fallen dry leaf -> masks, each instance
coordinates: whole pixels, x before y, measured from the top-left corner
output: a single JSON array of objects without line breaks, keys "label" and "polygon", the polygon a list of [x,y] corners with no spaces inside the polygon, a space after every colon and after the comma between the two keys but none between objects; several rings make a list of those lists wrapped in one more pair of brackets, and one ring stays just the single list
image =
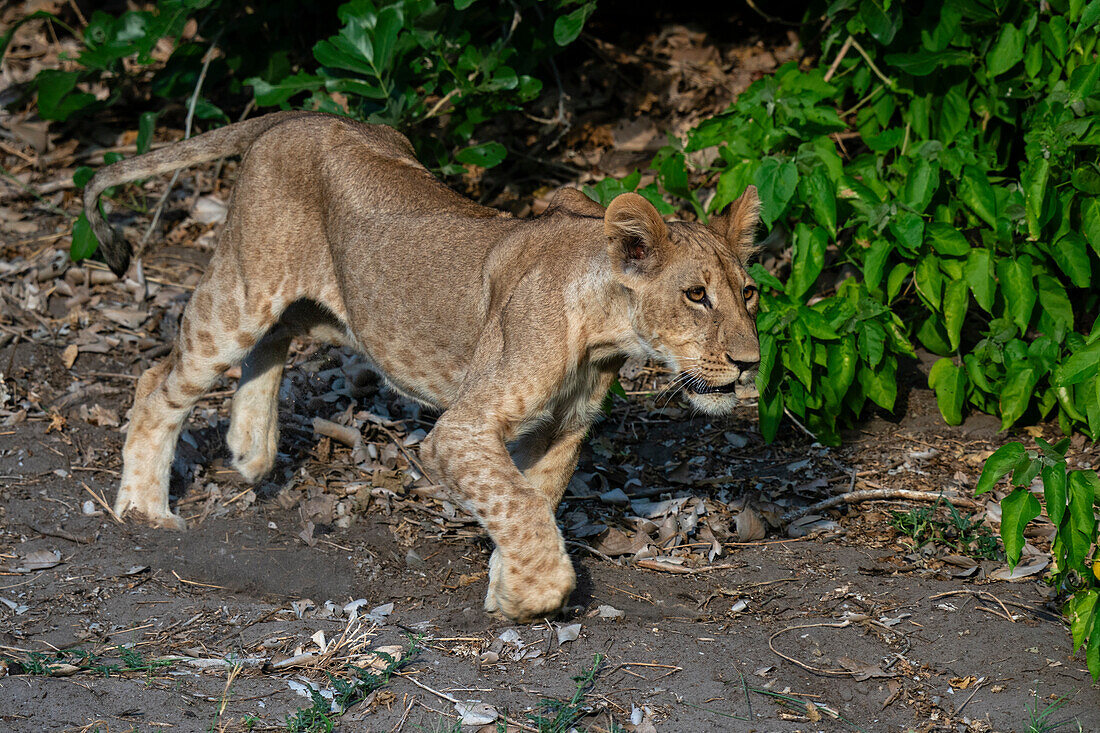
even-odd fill
[{"label": "fallen dry leaf", "polygon": [[71,369],[79,353],[79,348],[76,343],[71,343],[62,351],[61,359],[66,369]]}]

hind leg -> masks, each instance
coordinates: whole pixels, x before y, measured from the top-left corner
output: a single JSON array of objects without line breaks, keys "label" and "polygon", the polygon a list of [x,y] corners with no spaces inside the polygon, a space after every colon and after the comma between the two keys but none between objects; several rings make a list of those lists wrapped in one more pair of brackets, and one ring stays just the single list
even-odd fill
[{"label": "hind leg", "polygon": [[232,402],[231,419],[227,440],[232,455],[233,465],[247,482],[256,482],[274,467],[278,441],[278,395],[291,337],[285,328],[277,327],[257,344],[244,360],[240,382]]},{"label": "hind leg", "polygon": [[123,476],[114,509],[119,516],[134,514],[153,526],[184,529],[185,521],[169,509],[169,478],[171,464],[180,430],[191,408],[225,370],[238,363],[275,320],[272,304],[268,302],[260,315],[249,314],[244,307],[244,293],[229,268],[219,268],[213,263],[207,277],[197,288],[182,318],[179,339],[168,358],[145,372],[138,382],[123,455]]}]

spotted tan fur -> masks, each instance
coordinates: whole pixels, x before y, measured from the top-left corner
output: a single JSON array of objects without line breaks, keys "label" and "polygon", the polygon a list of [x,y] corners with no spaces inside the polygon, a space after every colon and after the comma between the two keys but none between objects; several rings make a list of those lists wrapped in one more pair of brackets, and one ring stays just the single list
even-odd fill
[{"label": "spotted tan fur", "polygon": [[636,194],[622,194],[605,209],[574,189],[560,189],[544,215],[522,221],[485,208],[446,188],[418,163],[406,138],[390,129],[319,114],[281,113],[227,127],[102,169],[86,190],[85,208],[110,266],[121,275],[131,254],[98,214],[97,196],[109,186],[232,154],[244,154],[224,229],[213,257],[182,318],[177,342],[167,359],[145,372],[137,386],[115,511],[161,527],[183,529],[186,523],[169,508],[168,473],[180,428],[188,412],[224,370],[243,364],[227,437],[236,467],[246,479],[257,480],[273,467],[277,441],[277,393],[291,336],[305,334],[359,350],[402,394],[443,411],[422,449],[423,464],[485,528],[495,544],[485,608],[522,621],[560,610],[576,583],[554,515],[576,461],[579,446],[624,358],[648,353],[680,372],[695,405],[711,413],[725,413],[737,403],[731,386],[751,381],[759,355],[755,326],[756,290],[745,270],[759,205],[753,188],[709,225],[663,221],[651,204]]}]

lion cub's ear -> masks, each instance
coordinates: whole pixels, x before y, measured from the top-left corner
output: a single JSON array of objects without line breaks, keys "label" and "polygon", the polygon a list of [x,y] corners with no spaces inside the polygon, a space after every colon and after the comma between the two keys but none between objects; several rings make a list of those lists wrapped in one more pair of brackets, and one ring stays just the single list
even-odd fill
[{"label": "lion cub's ear", "polygon": [[562,187],[556,190],[544,215],[551,215],[558,212],[564,212],[578,216],[593,217],[603,217],[606,209],[600,204],[590,198],[579,189],[568,187]]},{"label": "lion cub's ear", "polygon": [[711,218],[709,226],[729,244],[732,253],[744,267],[758,249],[754,243],[756,230],[760,219],[760,203],[756,187],[750,184],[741,196],[731,204],[725,214]]},{"label": "lion cub's ear", "polygon": [[661,249],[668,244],[668,228],[655,207],[641,195],[634,193],[622,193],[610,202],[604,215],[604,229],[609,241],[609,254],[616,270],[648,273],[653,271],[661,262]]}]

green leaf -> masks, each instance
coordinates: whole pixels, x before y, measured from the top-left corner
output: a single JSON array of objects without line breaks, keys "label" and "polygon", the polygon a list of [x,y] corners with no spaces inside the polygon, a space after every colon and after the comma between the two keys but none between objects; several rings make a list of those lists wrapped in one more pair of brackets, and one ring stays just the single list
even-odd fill
[{"label": "green leaf", "polygon": [[1012,442],[1004,445],[993,453],[987,460],[975,488],[975,496],[979,496],[991,490],[999,480],[1029,460],[1023,444]]},{"label": "green leaf", "polygon": [[763,160],[754,177],[754,182],[757,187],[759,198],[762,204],[761,217],[764,226],[768,227],[782,215],[795,192],[798,182],[798,170],[793,161],[781,162],[778,158],[768,157]]},{"label": "green leaf", "polygon": [[1074,317],[1071,303],[1064,287],[1058,280],[1047,275],[1039,275],[1036,279],[1039,303],[1043,314],[1062,324],[1065,330],[1073,330]]},{"label": "green leaf", "polygon": [[454,5],[456,10],[463,10],[467,8],[477,0],[454,0]]},{"label": "green leaf", "polygon": [[1039,515],[1042,509],[1039,502],[1026,488],[1017,488],[1001,501],[1002,516],[1001,529],[1001,536],[1005,548],[1007,560],[1010,568],[1014,568],[1018,562],[1025,542],[1023,534],[1026,524]]},{"label": "green leaf", "polygon": [[1002,422],[1002,430],[1009,428],[1023,415],[1031,401],[1033,390],[1038,378],[1033,367],[1029,366],[1027,362],[1017,362],[1010,367],[1000,394],[1000,406]]},{"label": "green leaf", "polygon": [[923,158],[918,158],[906,177],[902,192],[902,201],[918,213],[925,211],[930,203],[939,185],[940,179],[939,163]]},{"label": "green leaf", "polygon": [[829,240],[824,229],[820,227],[810,229],[807,225],[799,223],[794,230],[791,273],[786,286],[787,294],[794,298],[800,298],[813,287],[824,266],[824,259]]},{"label": "green leaf", "polygon": [[776,338],[770,334],[759,334],[759,340],[760,360],[757,373],[756,382],[758,390],[761,394],[766,390],[769,384],[771,375],[775,365],[778,352],[778,347]]},{"label": "green leaf", "polygon": [[321,78],[304,72],[299,72],[282,79],[277,83],[273,84],[259,77],[247,78],[244,83],[253,87],[256,104],[261,107],[270,106],[281,106],[297,93],[308,91],[315,91],[323,85]]},{"label": "green leaf", "polygon": [[929,386],[935,391],[938,406],[947,424],[952,425],[959,425],[962,421],[962,409],[966,396],[966,376],[964,370],[958,367],[949,358],[941,358],[933,366],[929,373]]},{"label": "green leaf", "polygon": [[859,16],[875,40],[885,46],[891,43],[900,25],[900,14],[895,6],[893,13],[887,13],[876,0],[862,0],[859,11]]},{"label": "green leaf", "polygon": [[986,61],[988,74],[992,78],[1004,73],[1010,69],[1024,58],[1025,32],[1010,23],[1002,25],[996,41],[987,55]]},{"label": "green leaf", "polygon": [[810,175],[802,177],[798,184],[802,192],[802,197],[813,212],[817,222],[825,227],[832,239],[836,239],[837,229],[835,188],[823,166],[818,166],[813,169]]},{"label": "green leaf", "polygon": [[939,121],[939,131],[937,135],[945,145],[953,142],[958,134],[965,128],[970,114],[970,106],[965,93],[966,82],[953,87],[943,96],[941,106]]},{"label": "green leaf", "polygon": [[503,144],[496,142],[488,142],[468,147],[457,152],[455,157],[460,163],[476,165],[485,168],[491,168],[499,164],[505,159],[507,152]]},{"label": "green leaf", "polygon": [[876,239],[865,252],[863,267],[864,281],[868,288],[874,289],[879,287],[887,259],[893,250],[893,243],[886,239]]},{"label": "green leaf", "polygon": [[1100,370],[1100,340],[1076,350],[1055,369],[1052,379],[1052,383],[1057,386],[1068,386],[1081,383],[1097,375]]},{"label": "green leaf", "polygon": [[1087,572],[1084,566],[1084,561],[1088,556],[1095,538],[1096,524],[1094,513],[1094,503],[1100,484],[1100,480],[1094,471],[1076,470],[1068,473],[1068,484],[1069,504],[1068,508],[1070,535],[1065,537],[1070,567],[1081,572]]},{"label": "green leaf", "polygon": [[897,362],[894,357],[886,357],[878,369],[873,369],[864,365],[859,372],[859,380],[866,396],[885,410],[892,411],[896,400],[897,388],[896,370]]},{"label": "green leaf", "polygon": [[967,256],[971,248],[965,237],[953,225],[937,222],[929,225],[928,234],[932,246],[939,254],[951,256]]},{"label": "green leaf", "polygon": [[758,405],[759,421],[761,433],[766,443],[770,444],[775,438],[784,413],[784,399],[781,391],[777,390],[772,394],[761,392]]},{"label": "green leaf", "polygon": [[596,2],[586,2],[579,8],[565,15],[558,17],[554,24],[553,34],[555,42],[560,46],[566,46],[575,41],[580,34],[586,21],[594,11],[596,7]]},{"label": "green leaf", "polygon": [[38,112],[40,117],[51,120],[64,121],[73,113],[96,103],[95,95],[73,91],[77,82],[81,79],[81,72],[68,72],[51,69],[39,71],[34,81],[38,91]]},{"label": "green leaf", "polygon": [[75,169],[73,176],[73,184],[78,188],[84,188],[94,175],[96,171],[95,169],[89,166],[80,166]]},{"label": "green leaf", "polygon": [[965,278],[977,302],[986,312],[991,314],[995,296],[996,283],[993,277],[993,269],[991,263],[991,256],[989,250],[974,248],[967,255],[967,260],[964,266]]},{"label": "green leaf", "polygon": [[1100,198],[1090,198],[1083,199],[1082,208],[1082,230],[1089,243],[1098,256],[1100,256]]},{"label": "green leaf", "polygon": [[859,340],[859,346],[860,352],[870,367],[876,367],[883,358],[885,351],[886,332],[880,324],[872,320],[864,321]]},{"label": "green leaf", "polygon": [[1021,181],[1025,197],[1025,208],[1029,237],[1034,240],[1040,237],[1043,223],[1042,218],[1044,204],[1050,173],[1050,161],[1044,157],[1028,162],[1021,172]]},{"label": "green leaf", "polygon": [[1087,163],[1074,170],[1071,176],[1071,183],[1075,189],[1091,196],[1095,196],[1100,195],[1100,174],[1095,165]]},{"label": "green leaf", "polygon": [[99,244],[83,211],[74,223],[72,233],[72,242],[70,250],[70,256],[73,261],[80,261],[89,257],[95,252]]},{"label": "green leaf", "polygon": [[940,311],[942,306],[943,274],[939,265],[939,258],[932,256],[925,256],[917,264],[914,276],[918,292],[932,310]]},{"label": "green leaf", "polygon": [[143,112],[139,118],[138,133],[136,141],[136,150],[139,155],[144,153],[148,150],[151,143],[158,112]]},{"label": "green leaf", "polygon": [[993,229],[997,229],[996,208],[996,197],[993,189],[989,182],[986,172],[976,166],[968,165],[963,168],[961,181],[958,186],[959,198]]},{"label": "green leaf", "polygon": [[968,309],[969,300],[968,287],[966,280],[952,280],[947,283],[944,292],[943,307],[944,319],[950,345],[952,351],[957,351],[959,347],[962,326]]},{"label": "green leaf", "polygon": [[913,271],[912,267],[908,264],[904,262],[898,262],[891,270],[887,278],[887,303],[892,302],[900,292],[904,284],[906,279]]},{"label": "green leaf", "polygon": [[1076,287],[1089,287],[1091,280],[1091,269],[1087,243],[1081,235],[1075,232],[1067,232],[1051,249],[1051,254],[1062,270]]},{"label": "green leaf", "polygon": [[997,271],[1007,310],[1022,334],[1026,333],[1037,295],[1032,279],[1031,258],[1026,255],[1020,255],[1017,259],[1003,258],[997,262]]},{"label": "green leaf", "polygon": [[1069,82],[1069,102],[1074,103],[1097,93],[1097,83],[1100,79],[1100,63],[1094,63],[1078,66],[1071,74]]},{"label": "green leaf", "polygon": [[889,227],[890,231],[897,239],[900,244],[912,253],[919,251],[924,235],[924,220],[918,215],[909,211],[899,211],[890,222]]},{"label": "green leaf", "polygon": [[1048,516],[1056,529],[1060,527],[1067,508],[1068,496],[1067,487],[1066,464],[1064,460],[1052,465],[1044,465],[1041,472],[1044,489],[1044,499]]},{"label": "green leaf", "polygon": [[841,341],[829,344],[827,360],[827,375],[824,382],[833,392],[835,401],[839,403],[846,394],[854,379],[857,363],[857,356],[854,337],[849,336]]},{"label": "green leaf", "polygon": [[1081,645],[1085,643],[1090,631],[1093,630],[1097,603],[1100,598],[1100,593],[1095,589],[1082,589],[1073,596],[1067,605],[1066,612],[1072,634],[1074,651],[1076,653]]}]

